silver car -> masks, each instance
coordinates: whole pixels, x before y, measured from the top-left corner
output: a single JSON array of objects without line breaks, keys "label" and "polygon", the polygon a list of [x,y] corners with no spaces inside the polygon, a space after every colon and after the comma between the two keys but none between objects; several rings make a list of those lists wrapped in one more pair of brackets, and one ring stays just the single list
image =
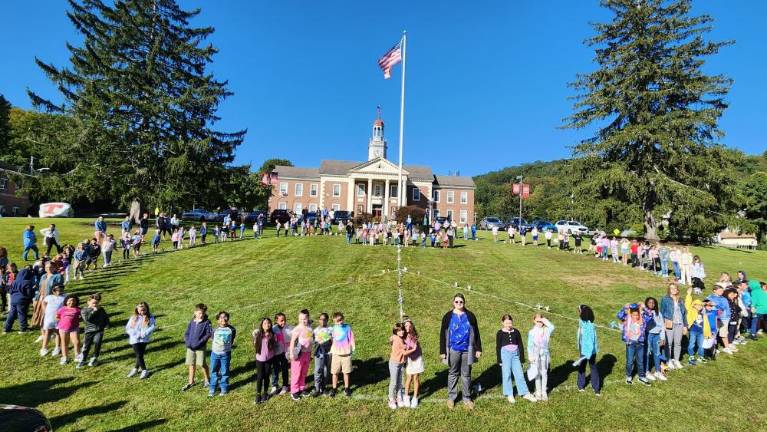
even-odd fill
[{"label": "silver car", "polygon": [[495,226],[497,226],[499,230],[505,230],[506,225],[499,217],[486,217],[481,220],[479,224],[479,228],[485,230],[491,230]]}]

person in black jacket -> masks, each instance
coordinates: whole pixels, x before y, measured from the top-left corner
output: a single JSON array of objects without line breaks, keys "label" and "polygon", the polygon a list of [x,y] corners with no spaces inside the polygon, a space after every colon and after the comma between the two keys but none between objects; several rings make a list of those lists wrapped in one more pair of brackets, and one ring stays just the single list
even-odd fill
[{"label": "person in black jacket", "polygon": [[459,375],[462,382],[462,398],[467,409],[473,409],[474,405],[470,395],[471,381],[471,365],[481,357],[481,340],[477,320],[473,313],[465,308],[465,297],[459,293],[453,297],[453,309],[443,316],[440,332],[440,358],[449,365],[448,382],[448,407],[453,408],[457,397],[457,387]]},{"label": "person in black jacket", "polygon": [[34,276],[30,265],[20,270],[13,283],[8,290],[11,298],[10,305],[10,309],[4,327],[4,333],[10,332],[14,322],[18,316],[20,328],[20,332],[23,333],[27,331],[27,312],[34,296]]},{"label": "person in black jacket", "polygon": [[103,308],[99,306],[101,299],[100,293],[95,293],[90,296],[86,307],[81,309],[81,317],[85,326],[84,333],[84,340],[82,350],[81,359],[75,368],[82,368],[89,354],[92,343],[94,346],[94,353],[87,365],[91,367],[96,365],[100,351],[105,329],[109,326],[109,319],[108,315]]},{"label": "person in black jacket", "polygon": [[518,394],[528,401],[535,402],[538,400],[529,392],[525,376],[522,366],[525,360],[525,352],[520,331],[513,327],[513,321],[511,315],[506,314],[501,317],[502,328],[497,331],[496,338],[496,352],[498,364],[501,366],[503,392],[510,403],[514,403],[513,389],[512,384],[512,374],[516,385]]}]

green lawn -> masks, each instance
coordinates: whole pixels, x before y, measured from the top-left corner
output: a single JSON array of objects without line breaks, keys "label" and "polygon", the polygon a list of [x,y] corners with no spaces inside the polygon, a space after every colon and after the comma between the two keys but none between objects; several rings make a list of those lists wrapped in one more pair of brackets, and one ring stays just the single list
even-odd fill
[{"label": "green lawn", "polygon": [[[459,247],[449,250],[410,248],[403,250],[405,311],[418,325],[426,360],[422,405],[416,410],[389,410],[385,401],[388,378],[388,336],[398,314],[394,247],[346,246],[342,237],[276,238],[268,230],[266,239],[220,244],[132,260],[88,275],[85,281],[71,284],[67,291],[85,295],[99,291],[114,324],[107,332],[99,367],[80,370],[37,355],[36,333],[2,335],[0,402],[36,406],[50,418],[56,430],[284,430],[291,427],[306,430],[498,430],[512,426],[516,430],[738,430],[767,423],[767,412],[758,408],[758,396],[767,383],[767,340],[749,343],[733,356],[720,355],[715,363],[671,372],[668,382],[645,387],[623,384],[625,357],[619,332],[600,327],[599,366],[605,380],[602,398],[575,390],[576,373],[569,365],[575,358],[576,307],[580,302],[593,305],[600,325],[607,326],[621,304],[664,295],[662,279],[617,265],[540,247],[494,244],[484,232],[480,241],[457,241]],[[254,406],[254,357],[248,335],[260,317],[284,311],[292,324],[301,308],[309,308],[313,318],[320,312],[343,311],[357,336],[353,398],[316,399],[294,402],[286,397],[274,398],[264,405]],[[527,305],[549,305],[551,320],[557,327],[552,338],[552,368],[548,386],[555,386],[547,403],[510,405],[501,397],[500,372],[495,362],[494,336],[502,314],[510,312],[526,334],[533,312]],[[196,302],[208,303],[211,314],[227,309],[239,334],[233,353],[232,393],[210,400],[200,385],[185,393],[179,391],[185,380],[183,332]],[[466,293],[467,307],[477,314],[486,353],[472,372],[486,390],[470,414],[459,405],[452,412],[446,408],[446,370],[438,358],[438,325],[456,290]],[[134,304],[147,300],[157,318],[158,329],[145,357],[152,374],[146,381],[124,378],[132,364],[132,353],[122,329]],[[767,279],[766,252],[735,251],[716,248],[693,248],[705,262],[710,282],[722,271],[746,270],[750,278]],[[0,245],[8,247],[12,260],[20,262],[22,229],[32,221],[39,229],[49,222],[37,219],[0,218]],[[92,220],[56,220],[65,243],[92,235]],[[115,224],[109,231],[120,232]]]}]

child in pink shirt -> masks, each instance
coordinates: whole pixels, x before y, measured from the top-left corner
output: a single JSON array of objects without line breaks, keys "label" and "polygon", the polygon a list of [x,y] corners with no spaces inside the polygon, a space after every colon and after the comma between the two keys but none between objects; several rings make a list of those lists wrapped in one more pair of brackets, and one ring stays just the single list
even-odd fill
[{"label": "child in pink shirt", "polygon": [[64,301],[64,305],[57,310],[56,314],[56,318],[58,322],[57,327],[59,332],[62,357],[60,361],[61,366],[67,363],[68,346],[67,335],[74,346],[75,354],[75,360],[80,362],[80,349],[79,328],[81,316],[81,312],[79,306],[79,298],[75,295],[68,295]]}]

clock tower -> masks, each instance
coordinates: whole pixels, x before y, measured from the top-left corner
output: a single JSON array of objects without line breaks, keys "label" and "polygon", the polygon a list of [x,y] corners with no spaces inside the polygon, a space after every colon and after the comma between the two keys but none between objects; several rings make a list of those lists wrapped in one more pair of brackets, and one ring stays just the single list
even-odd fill
[{"label": "clock tower", "polygon": [[384,123],[381,117],[381,110],[378,106],[377,113],[377,117],[373,124],[372,135],[369,141],[368,150],[368,160],[372,160],[379,157],[386,159],[387,143],[383,136],[384,128]]}]

